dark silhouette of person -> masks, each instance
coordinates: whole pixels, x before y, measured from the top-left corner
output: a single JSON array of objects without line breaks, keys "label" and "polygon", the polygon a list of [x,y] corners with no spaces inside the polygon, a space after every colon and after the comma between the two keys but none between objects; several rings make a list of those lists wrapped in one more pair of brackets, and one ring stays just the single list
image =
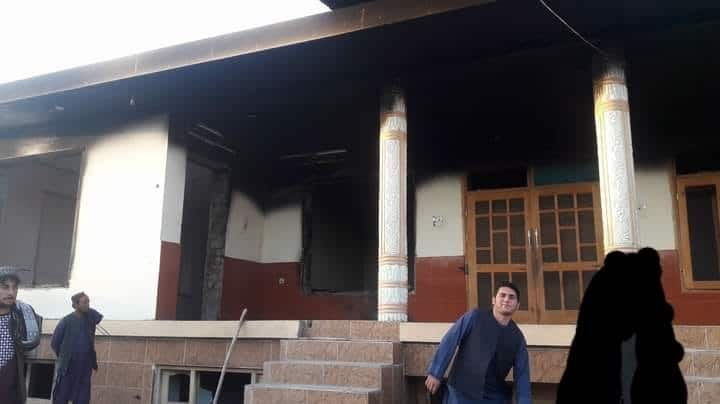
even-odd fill
[{"label": "dark silhouette of person", "polygon": [[[660,280],[661,270],[659,255],[654,249],[646,248],[636,253],[613,252],[607,255],[603,266],[593,278],[589,284],[580,307],[575,335],[570,348],[566,368],[558,388],[556,404],[586,404],[642,404],[646,403],[687,404],[687,388],[678,364],[683,355],[683,348],[675,339],[672,327],[672,307],[667,303]],[[635,335],[635,370],[632,380],[630,397],[623,397],[622,369],[623,361],[622,344]]]},{"label": "dark silhouette of person", "polygon": [[666,300],[661,281],[662,270],[658,253],[654,249],[646,248],[629,257],[637,261],[634,266],[641,270],[636,272],[638,280],[638,302],[640,306],[635,319],[635,350],[637,366],[632,380],[631,391],[632,404],[655,403],[687,403],[687,387],[678,364],[683,359],[684,351],[682,346],[675,338],[672,323],[674,312],[672,307]]}]

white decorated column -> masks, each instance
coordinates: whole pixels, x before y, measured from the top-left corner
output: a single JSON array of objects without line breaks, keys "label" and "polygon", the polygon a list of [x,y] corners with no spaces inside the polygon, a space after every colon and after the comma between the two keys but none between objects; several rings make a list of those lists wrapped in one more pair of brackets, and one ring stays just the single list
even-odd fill
[{"label": "white decorated column", "polygon": [[618,249],[625,252],[638,250],[638,231],[634,167],[628,95],[623,62],[616,58],[598,58],[594,63],[594,78],[593,82],[594,98],[594,109],[596,128],[604,244],[605,254]]},{"label": "white decorated column", "polygon": [[378,292],[378,321],[407,321],[407,285],[408,275],[407,228],[407,131],[405,101],[403,91],[394,87],[385,91],[381,99],[380,123],[379,184],[379,255]]}]

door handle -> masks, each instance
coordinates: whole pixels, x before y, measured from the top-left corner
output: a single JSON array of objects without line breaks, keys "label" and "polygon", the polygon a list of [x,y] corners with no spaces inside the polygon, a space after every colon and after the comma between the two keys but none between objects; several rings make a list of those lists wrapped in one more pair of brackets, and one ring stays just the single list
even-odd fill
[{"label": "door handle", "polygon": [[534,290],[532,293],[528,290],[528,311],[531,317],[538,321],[540,321],[538,301],[538,289],[536,284],[538,276],[540,263],[539,250],[539,240],[537,228],[529,228],[527,232],[528,243],[529,247],[527,275],[528,277],[528,289],[532,284]]},{"label": "door handle", "polygon": [[539,232],[537,228],[533,228],[532,231],[533,246],[532,249],[532,264],[531,271],[536,280],[541,272],[542,260],[541,248],[540,245]]},{"label": "door handle", "polygon": [[534,248],[533,241],[532,233],[532,229],[528,229],[527,232],[527,238],[528,246],[532,249]]},{"label": "door handle", "polygon": [[541,321],[543,309],[542,311],[541,305],[544,300],[544,296],[540,296],[542,288],[538,287],[541,282],[542,266],[542,258],[539,234],[538,228],[533,228],[532,233],[534,246],[532,249],[532,263],[529,276],[531,276],[535,285],[534,302],[532,311],[536,321]]}]

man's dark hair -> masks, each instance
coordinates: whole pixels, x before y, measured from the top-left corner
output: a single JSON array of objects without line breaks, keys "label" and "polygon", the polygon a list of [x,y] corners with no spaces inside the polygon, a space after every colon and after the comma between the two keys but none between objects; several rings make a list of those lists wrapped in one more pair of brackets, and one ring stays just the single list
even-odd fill
[{"label": "man's dark hair", "polygon": [[18,286],[21,281],[19,276],[17,272],[18,268],[5,266],[0,266],[0,283],[4,283],[9,280],[14,281]]},{"label": "man's dark hair", "polygon": [[519,288],[513,283],[509,281],[501,281],[496,288],[495,293],[496,296],[500,288],[505,287],[512,289],[516,294],[518,301],[520,300],[520,295]]},{"label": "man's dark hair", "polygon": [[79,303],[81,298],[83,297],[87,297],[88,296],[84,293],[86,292],[81,292],[77,293],[71,297],[72,307],[75,308]]}]

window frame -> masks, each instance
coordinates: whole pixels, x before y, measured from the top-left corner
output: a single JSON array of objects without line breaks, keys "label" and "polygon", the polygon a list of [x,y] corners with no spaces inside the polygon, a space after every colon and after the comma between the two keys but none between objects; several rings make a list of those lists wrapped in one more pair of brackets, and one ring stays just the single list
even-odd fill
[{"label": "window frame", "polygon": [[[707,186],[714,185],[716,189],[716,213],[720,218],[720,172],[708,172],[704,173],[687,175],[680,175],[676,176],[676,181],[677,219],[679,238],[678,242],[679,250],[678,252],[682,284],[683,289],[701,291],[708,290],[720,291],[720,280],[716,281],[696,281],[693,277],[691,251],[687,210],[686,187]],[[720,252],[720,238],[716,233],[716,238]],[[716,232],[720,231],[720,227],[716,227]]]},{"label": "window frame", "polygon": [[27,404],[31,404],[52,403],[53,395],[53,388],[55,384],[56,380],[57,374],[53,368],[53,377],[51,383],[51,395],[50,399],[46,399],[33,397],[30,397],[30,385],[32,374],[32,370],[34,365],[50,365],[54,368],[56,364],[54,360],[38,359],[29,359],[29,357],[26,361],[25,380],[25,387],[27,394]]},{"label": "window frame", "polygon": [[7,169],[0,165],[0,225],[4,224],[4,220],[9,191],[9,177],[7,173]]},{"label": "window frame", "polygon": [[[16,165],[29,163],[35,165],[47,166],[46,159],[53,159],[74,157],[79,159],[79,171],[71,175],[77,175],[75,193],[72,195],[60,193],[50,190],[42,190],[44,199],[46,194],[57,195],[74,199],[73,226],[67,265],[67,270],[64,275],[64,282],[44,282],[36,278],[35,266],[37,262],[38,247],[37,243],[41,236],[42,229],[38,229],[31,273],[33,278],[21,284],[21,289],[34,289],[67,288],[71,279],[76,251],[80,205],[80,199],[83,182],[83,178],[87,162],[87,148],[83,146],[63,150],[49,151],[38,154],[17,156],[5,159],[0,161],[0,176],[5,177],[7,189],[0,213],[0,225],[4,225],[7,208],[7,202],[12,191],[12,183],[13,179],[10,174],[10,170]],[[43,199],[39,214],[43,214],[45,201]],[[57,170],[66,170],[62,168],[53,167]]]},{"label": "window frame", "polygon": [[[174,403],[166,401],[168,384],[168,378],[173,374],[188,374],[190,378],[189,391],[189,401],[185,404],[197,404],[196,396],[197,394],[197,387],[199,380],[198,372],[215,372],[220,373],[222,369],[209,367],[205,367],[162,366],[154,365],[153,368],[152,404],[163,404]],[[263,374],[262,370],[246,368],[234,368],[230,369],[226,369],[226,373],[241,373],[250,375],[250,384],[256,384]]]},{"label": "window frame", "polygon": [[[313,239],[312,231],[313,199],[314,187],[318,185],[326,185],[335,183],[342,184],[368,184],[376,190],[380,182],[371,183],[372,180],[345,177],[328,182],[324,181],[317,181],[304,187],[300,198],[301,214],[301,239],[300,274],[303,293],[307,295],[371,295],[376,293],[377,289],[372,285],[363,290],[349,290],[328,292],[315,288],[311,281],[313,250],[312,251]],[[407,243],[408,295],[415,294],[416,286],[417,234],[417,209],[416,180],[414,171],[409,168],[407,176],[407,207],[406,211],[407,221]],[[374,231],[378,231],[378,223],[376,219],[371,225],[376,226]]]}]

